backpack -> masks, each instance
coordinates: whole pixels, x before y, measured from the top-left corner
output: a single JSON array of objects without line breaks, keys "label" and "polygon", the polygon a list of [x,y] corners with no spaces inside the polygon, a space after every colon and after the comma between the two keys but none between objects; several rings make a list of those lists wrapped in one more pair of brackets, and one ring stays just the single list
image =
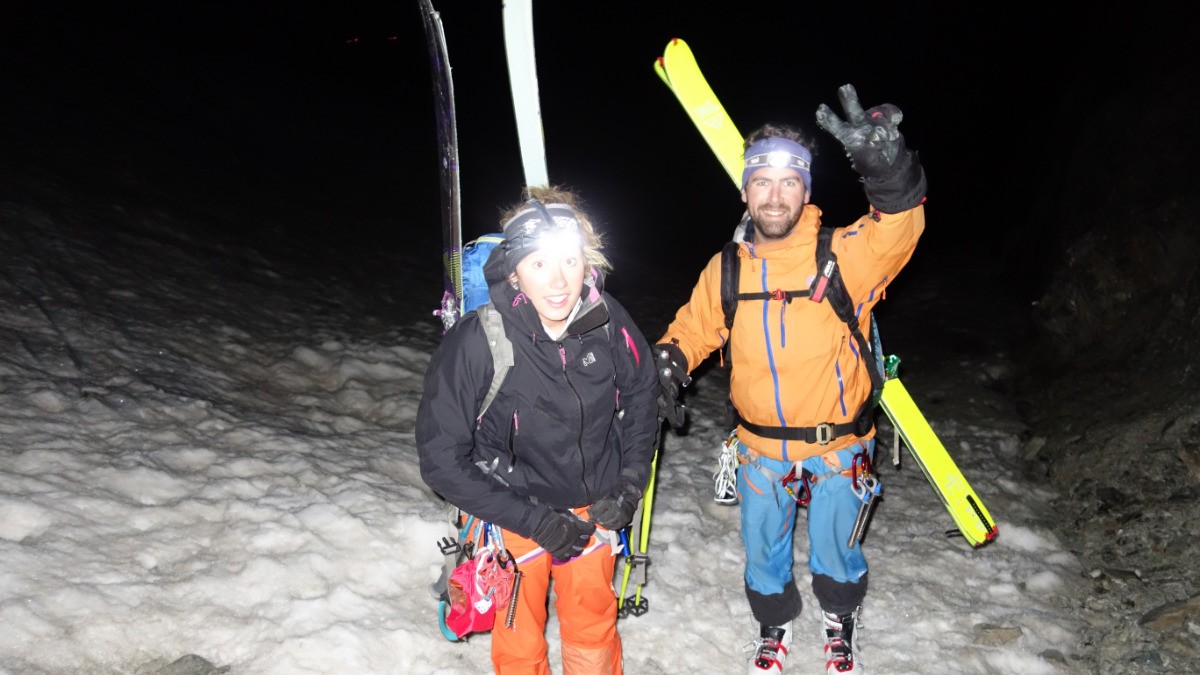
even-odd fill
[{"label": "backpack", "polygon": [[504,235],[500,233],[484,234],[463,246],[461,258],[462,299],[460,305],[462,309],[460,313],[465,313],[488,302],[488,287],[484,274],[483,268],[492,250],[504,241]]},{"label": "backpack", "polygon": [[484,267],[493,249],[502,244],[505,238],[503,233],[488,233],[480,236],[464,245],[460,259],[461,297],[460,316],[474,310],[478,314],[491,354],[495,372],[487,393],[478,411],[476,418],[481,418],[494,399],[514,360],[512,345],[504,333],[502,318],[490,301]]},{"label": "backpack", "polygon": [[[818,273],[808,289],[745,293],[740,291],[740,259],[738,255],[739,241],[735,239],[726,243],[722,249],[720,294],[726,329],[731,331],[738,302],[745,300],[780,300],[786,302],[805,297],[816,303],[826,300],[839,319],[848,326],[870,375],[872,383],[872,394],[862,405],[854,419],[844,424],[834,425],[823,423],[814,427],[777,427],[750,423],[740,416],[730,400],[733,426],[741,425],[752,433],[767,438],[825,444],[849,432],[861,437],[870,431],[874,415],[884,384],[884,375],[881,344],[877,325],[873,313],[868,329],[869,339],[862,332],[854,308],[853,301],[846,288],[831,245],[833,228],[822,227],[818,232],[816,259]],[[753,237],[753,230],[748,230],[746,237]]]}]

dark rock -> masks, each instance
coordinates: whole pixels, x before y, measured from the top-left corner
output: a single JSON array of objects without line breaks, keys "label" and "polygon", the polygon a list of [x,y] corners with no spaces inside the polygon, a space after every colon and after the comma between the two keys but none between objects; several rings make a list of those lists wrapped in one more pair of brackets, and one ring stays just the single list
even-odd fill
[{"label": "dark rock", "polygon": [[200,656],[193,654],[187,654],[166,665],[160,666],[155,663],[146,664],[137,670],[138,675],[219,675],[229,672],[230,666],[217,666]]},{"label": "dark rock", "polygon": [[1172,602],[1156,607],[1145,614],[1138,621],[1138,625],[1157,631],[1164,631],[1178,628],[1189,622],[1200,622],[1200,594],[1184,600]]}]

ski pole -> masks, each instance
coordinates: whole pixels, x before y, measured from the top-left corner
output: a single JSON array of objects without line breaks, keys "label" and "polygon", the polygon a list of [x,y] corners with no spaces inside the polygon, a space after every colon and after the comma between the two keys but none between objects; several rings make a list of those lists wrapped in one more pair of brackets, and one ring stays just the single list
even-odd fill
[{"label": "ski pole", "polygon": [[[639,553],[644,556],[648,548],[649,537],[657,470],[658,450],[656,449],[651,467],[650,479],[644,495],[639,541]],[[642,603],[642,596],[643,584],[639,583],[636,590],[634,604],[640,607]]]},{"label": "ski pole", "polygon": [[[622,603],[624,603],[628,584],[633,564],[632,562],[633,552],[631,548],[631,544],[626,544],[626,554],[619,596]],[[635,520],[640,523],[640,513],[641,507],[639,504],[639,512]],[[629,537],[623,535],[627,542]]]},{"label": "ski pole", "polygon": [[[646,546],[646,541],[640,536],[644,526],[646,507],[646,496],[653,485],[654,468],[657,462],[657,451],[652,462],[651,477],[642,501],[637,508],[630,526],[622,531],[622,538],[625,544],[625,560],[619,596],[623,604],[626,599],[626,594],[632,570],[635,565],[635,561],[640,553],[644,553]],[[635,541],[639,542],[639,551],[635,555],[634,546]]]},{"label": "ski pole", "polygon": [[[646,567],[650,562],[647,554],[657,469],[661,445],[663,417],[658,417],[659,428],[656,432],[654,454],[652,459],[650,476],[640,504],[634,518],[632,527],[636,528],[627,548],[627,554],[622,577],[621,590],[619,597],[622,604],[619,610],[621,617],[630,614],[641,615],[648,609],[642,597],[642,590],[646,580]],[[635,598],[629,598],[625,596],[633,568],[642,565],[636,585]],[[632,550],[634,538],[637,542],[638,553],[634,554]]]}]

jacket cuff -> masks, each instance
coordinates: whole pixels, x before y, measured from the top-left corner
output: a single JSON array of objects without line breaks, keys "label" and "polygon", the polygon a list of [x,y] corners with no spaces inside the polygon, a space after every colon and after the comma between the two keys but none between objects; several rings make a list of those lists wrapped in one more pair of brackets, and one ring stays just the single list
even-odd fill
[{"label": "jacket cuff", "polygon": [[863,179],[866,196],[874,207],[883,213],[894,214],[912,209],[924,201],[927,188],[926,177],[916,152],[908,151],[900,159],[892,172],[886,176]]}]

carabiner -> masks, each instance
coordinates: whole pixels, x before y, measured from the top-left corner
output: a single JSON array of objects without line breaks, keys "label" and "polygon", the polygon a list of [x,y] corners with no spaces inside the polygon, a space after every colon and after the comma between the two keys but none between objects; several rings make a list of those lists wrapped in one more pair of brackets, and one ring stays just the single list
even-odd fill
[{"label": "carabiner", "polygon": [[880,493],[879,481],[873,476],[873,470],[870,459],[867,453],[863,451],[855,454],[853,459],[851,473],[851,489],[861,502],[867,503]]},{"label": "carabiner", "polygon": [[[783,486],[788,495],[794,499],[800,506],[807,506],[811,499],[811,490],[807,473],[802,471],[799,477],[796,473],[796,466],[794,463],[790,470],[781,480]],[[789,484],[794,482],[800,483],[800,494],[797,495],[796,490]]]}]

